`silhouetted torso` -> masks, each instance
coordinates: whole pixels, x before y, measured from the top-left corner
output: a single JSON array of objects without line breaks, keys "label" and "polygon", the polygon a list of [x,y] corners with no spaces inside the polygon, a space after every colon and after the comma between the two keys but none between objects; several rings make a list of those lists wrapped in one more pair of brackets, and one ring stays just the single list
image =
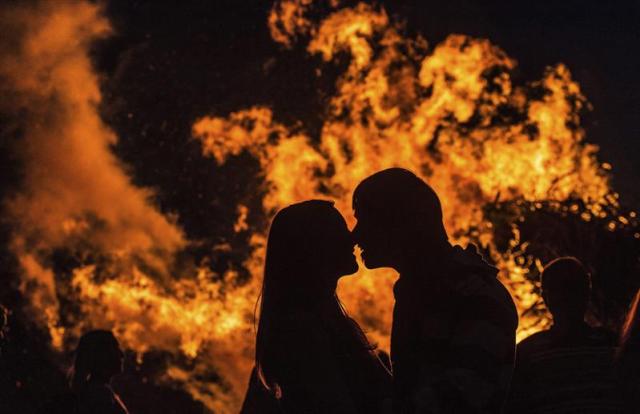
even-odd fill
[{"label": "silhouetted torso", "polygon": [[498,413],[504,403],[513,367],[517,314],[512,299],[504,287],[496,278],[496,269],[490,266],[471,247],[464,250],[458,246],[426,265],[416,264],[412,274],[402,274],[394,288],[395,302],[391,354],[394,378],[394,412],[399,413]]},{"label": "silhouetted torso", "polygon": [[611,333],[584,324],[567,333],[555,328],[534,334],[521,342],[517,348],[516,366],[508,409],[508,413],[599,413],[620,412],[620,406],[615,391],[614,373],[612,367],[615,339]]},{"label": "silhouetted torso", "polygon": [[[288,317],[275,333],[278,337],[277,343],[282,345],[270,356],[274,362],[273,374],[282,389],[282,397],[279,403],[280,409],[285,413],[375,413],[380,412],[384,399],[391,399],[391,379],[389,373],[373,351],[365,346],[363,338],[359,337],[354,327],[355,322],[339,312],[325,309],[320,312],[297,313]],[[266,397],[255,380],[249,392],[242,412],[247,414],[253,412],[276,412],[278,403]],[[262,409],[255,411],[256,402],[263,405]]]}]

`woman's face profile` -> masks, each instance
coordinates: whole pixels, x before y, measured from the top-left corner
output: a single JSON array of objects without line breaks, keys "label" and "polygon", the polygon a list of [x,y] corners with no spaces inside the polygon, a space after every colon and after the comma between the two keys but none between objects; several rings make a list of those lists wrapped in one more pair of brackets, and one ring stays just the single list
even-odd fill
[{"label": "woman's face profile", "polygon": [[[267,247],[267,263],[271,270],[272,277],[278,277],[279,283],[292,286],[298,284],[301,289],[305,286],[313,291],[317,289],[322,290],[328,289],[335,290],[337,280],[341,277],[357,272],[358,266],[354,253],[355,243],[344,219],[337,209],[329,201],[311,200],[289,206],[279,212],[274,219],[270,232]],[[305,274],[309,277],[297,277]]]},{"label": "woman's face profile", "polygon": [[353,274],[358,271],[358,265],[354,253],[355,243],[344,219],[340,213],[334,208],[332,208],[331,217],[327,224],[326,230],[328,233],[327,242],[324,247],[326,256],[324,259],[326,264],[338,278],[342,276]]}]

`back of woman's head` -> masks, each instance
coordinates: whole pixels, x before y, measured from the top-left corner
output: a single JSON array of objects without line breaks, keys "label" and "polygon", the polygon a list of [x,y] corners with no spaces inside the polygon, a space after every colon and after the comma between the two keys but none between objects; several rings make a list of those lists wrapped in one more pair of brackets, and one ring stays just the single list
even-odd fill
[{"label": "back of woman's head", "polygon": [[94,330],[86,333],[81,337],[75,352],[75,356],[74,365],[71,372],[71,386],[74,391],[79,391],[92,379],[98,378],[107,381],[114,375],[118,374],[122,368],[122,353],[117,340],[111,331],[105,330]]}]

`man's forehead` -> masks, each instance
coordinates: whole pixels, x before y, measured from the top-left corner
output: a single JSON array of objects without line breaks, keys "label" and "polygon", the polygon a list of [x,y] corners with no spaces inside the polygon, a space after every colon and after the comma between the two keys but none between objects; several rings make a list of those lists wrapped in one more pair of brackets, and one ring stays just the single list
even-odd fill
[{"label": "man's forehead", "polygon": [[356,219],[364,217],[368,217],[385,216],[389,213],[387,208],[379,203],[371,203],[353,202],[353,208],[354,216]]}]

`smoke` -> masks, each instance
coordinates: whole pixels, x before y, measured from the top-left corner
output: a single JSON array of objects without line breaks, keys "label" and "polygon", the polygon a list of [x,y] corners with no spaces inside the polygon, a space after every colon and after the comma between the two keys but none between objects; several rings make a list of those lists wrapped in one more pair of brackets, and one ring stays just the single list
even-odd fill
[{"label": "smoke", "polygon": [[[0,67],[3,96],[2,110],[12,122],[11,128],[21,134],[17,150],[24,166],[21,189],[5,205],[5,212],[14,225],[12,247],[22,267],[33,301],[46,303],[49,313],[47,323],[54,329],[56,300],[55,281],[45,259],[56,248],[81,245],[105,254],[139,258],[159,272],[166,273],[170,264],[166,258],[185,244],[181,230],[152,204],[153,192],[133,185],[124,165],[110,151],[118,139],[99,117],[98,109],[101,99],[98,78],[92,68],[89,51],[92,42],[109,34],[111,29],[99,6],[82,2],[44,2],[2,9],[2,60]],[[60,337],[54,336],[58,346]]]},{"label": "smoke", "polygon": [[[101,98],[99,79],[92,66],[89,47],[112,32],[100,6],[84,2],[41,2],[4,7],[0,18],[3,37],[1,44],[0,85],[4,98],[0,110],[8,122],[3,131],[3,137],[17,136],[15,151],[22,165],[19,189],[3,202],[4,213],[12,228],[11,249],[19,261],[21,276],[20,290],[28,301],[33,319],[49,332],[53,348],[59,349],[72,344],[83,331],[94,327],[113,329],[123,345],[141,355],[150,350],[164,351],[179,358],[182,363],[168,361],[166,370],[156,380],[183,388],[216,412],[227,412],[238,408],[251,364],[249,339],[253,336],[248,321],[253,309],[256,283],[239,289],[229,299],[224,285],[235,286],[233,271],[218,275],[193,263],[175,265],[177,254],[189,244],[173,217],[162,213],[153,203],[153,191],[135,186],[125,165],[111,152],[118,139],[98,114]],[[59,249],[75,258],[76,263],[61,274],[53,258]],[[79,315],[71,315],[63,309],[59,298],[72,303]]]}]

